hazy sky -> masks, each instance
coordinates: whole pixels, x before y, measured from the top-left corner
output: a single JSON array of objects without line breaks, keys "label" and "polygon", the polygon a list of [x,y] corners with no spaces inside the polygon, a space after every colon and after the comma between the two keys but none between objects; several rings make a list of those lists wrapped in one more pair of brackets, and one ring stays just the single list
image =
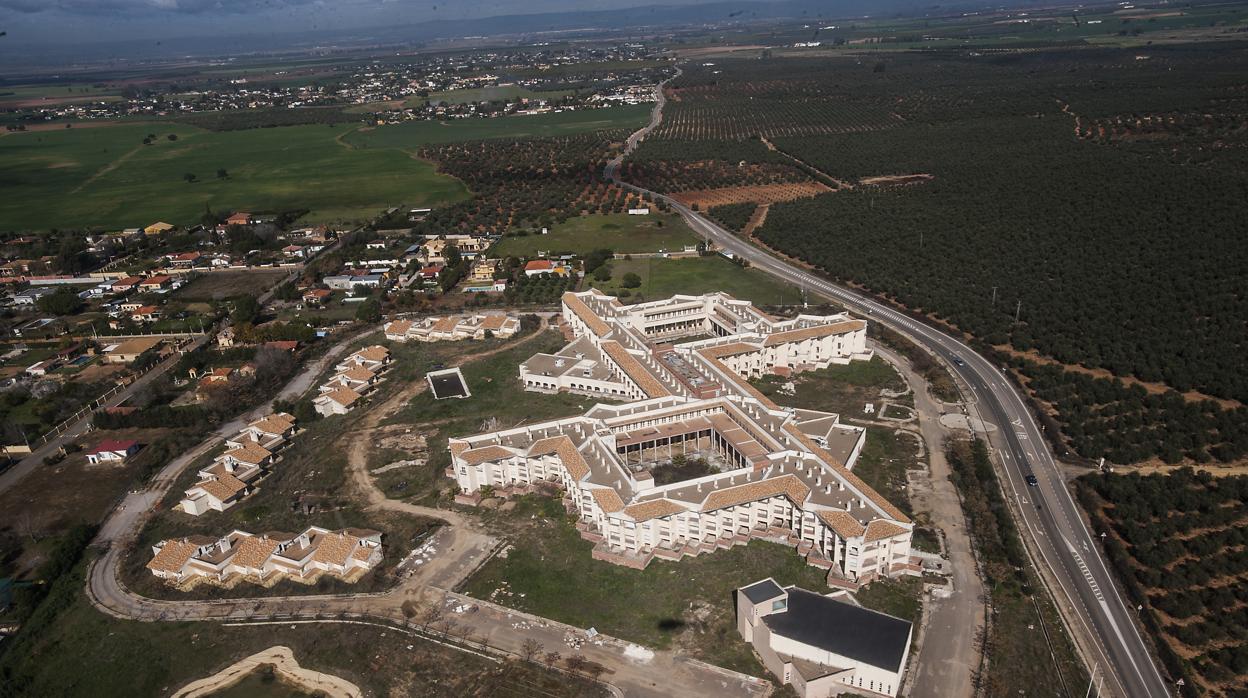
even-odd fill
[{"label": "hazy sky", "polygon": [[359,27],[388,26],[442,19],[465,19],[501,15],[536,13],[582,9],[616,9],[653,4],[695,4],[710,0],[451,0],[444,2],[437,0],[0,0],[0,30],[9,34],[0,41],[66,43],[106,40],[159,40],[163,38],[237,33],[256,34],[324,29],[346,30]]}]

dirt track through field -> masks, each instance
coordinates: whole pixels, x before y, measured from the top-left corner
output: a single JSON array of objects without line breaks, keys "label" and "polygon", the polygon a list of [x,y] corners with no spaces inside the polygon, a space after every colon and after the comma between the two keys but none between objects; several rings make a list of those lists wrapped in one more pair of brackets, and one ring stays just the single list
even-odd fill
[{"label": "dirt track through field", "polygon": [[771,204],[762,204],[754,210],[742,231],[742,235],[748,238],[752,235],[755,230],[764,224]]},{"label": "dirt track through field", "polygon": [[145,146],[140,145],[123,154],[93,174],[69,193],[76,194],[99,178],[118,168],[122,164]]}]

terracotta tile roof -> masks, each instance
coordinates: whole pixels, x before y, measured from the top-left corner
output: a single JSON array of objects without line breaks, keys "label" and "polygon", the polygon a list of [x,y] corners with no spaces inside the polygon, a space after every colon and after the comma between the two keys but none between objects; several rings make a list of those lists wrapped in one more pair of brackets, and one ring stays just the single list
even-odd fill
[{"label": "terracotta tile roof", "polygon": [[355,352],[354,356],[370,361],[385,361],[389,356],[389,350],[380,345],[373,345]]},{"label": "terracotta tile roof", "polygon": [[903,513],[846,467],[830,453],[820,447],[811,439],[790,423],[784,426],[785,431],[796,438],[811,452],[817,455],[825,462],[843,479],[858,490],[875,504],[892,519],[901,523],[910,523],[910,519]]},{"label": "terracotta tile roof", "polygon": [[253,441],[244,441],[241,447],[229,450],[223,455],[227,455],[240,462],[255,465],[259,465],[272,456],[271,452]]},{"label": "terracotta tile roof", "polygon": [[458,456],[469,449],[469,444],[462,442],[449,443],[449,449],[453,457]]},{"label": "terracotta tile roof", "polygon": [[349,407],[363,397],[359,393],[349,388],[341,387],[336,390],[326,393],[322,396],[344,407]]},{"label": "terracotta tile roof", "polygon": [[499,315],[485,317],[481,324],[482,329],[491,330],[497,330],[502,328],[510,318]]},{"label": "terracotta tile roof", "polygon": [[706,355],[705,350],[699,350],[699,353],[716,368],[724,373],[733,383],[737,387],[759,401],[763,406],[769,409],[778,409],[778,406],[769,398],[758,390],[743,377],[738,374],[717,358]]},{"label": "terracotta tile roof", "polygon": [[462,459],[469,465],[476,465],[484,462],[501,460],[507,458],[514,457],[516,454],[500,446],[494,445],[490,445],[465,451],[460,454]]},{"label": "terracotta tile roof", "polygon": [[641,503],[633,504],[624,508],[624,513],[629,515],[638,523],[679,513],[687,510],[687,508],[665,498]]},{"label": "terracotta tile roof", "polygon": [[647,396],[651,398],[670,396],[671,392],[631,354],[620,344],[612,340],[601,342],[601,348],[620,368],[632,381],[636,383]]},{"label": "terracotta tile roof", "polygon": [[865,329],[866,321],[854,319],[807,328],[791,330],[772,334],[766,338],[764,345],[768,347],[781,344],[845,333]]},{"label": "terracotta tile roof", "polygon": [[590,468],[573,443],[570,438],[564,437],[564,441],[556,448],[556,453],[574,481],[579,481],[590,474]]},{"label": "terracotta tile roof", "polygon": [[431,330],[435,332],[448,332],[453,331],[460,321],[460,318],[453,316],[438,319],[432,326]]},{"label": "terracotta tile roof", "polygon": [[228,501],[240,492],[246,489],[246,484],[228,473],[219,475],[215,478],[198,482],[195,486],[222,502]]},{"label": "terracotta tile roof", "polygon": [[354,381],[363,381],[367,382],[372,380],[377,374],[362,366],[356,366],[340,372],[339,371],[338,376],[344,376]]},{"label": "terracotta tile roof", "polygon": [[388,323],[385,327],[385,332],[389,335],[405,335],[410,330],[414,323],[408,320],[398,320]]},{"label": "terracotta tile roof", "polygon": [[596,488],[590,490],[590,494],[604,513],[613,513],[621,511],[625,508],[623,500],[620,497],[614,490],[606,488]]},{"label": "terracotta tile roof", "polygon": [[816,515],[843,539],[847,539],[863,535],[865,528],[854,517],[847,512],[838,510],[819,510]]},{"label": "terracotta tile roof", "polygon": [[865,542],[869,542],[880,540],[907,533],[907,529],[885,520],[881,519],[875,519],[868,524],[865,530]]},{"label": "terracotta tile roof", "polygon": [[293,427],[296,421],[294,417],[285,413],[273,413],[265,417],[248,424],[260,432],[275,434],[281,434]]},{"label": "terracotta tile roof", "polygon": [[717,359],[723,357],[760,351],[760,347],[742,342],[736,342],[727,344],[704,348],[699,350],[702,355],[711,358]]},{"label": "terracotta tile roof", "polygon": [[194,543],[183,540],[171,539],[165,541],[161,549],[147,564],[147,568],[154,571],[171,573],[180,571],[193,555],[199,546]]},{"label": "terracotta tile roof", "polygon": [[556,453],[558,448],[568,437],[564,435],[553,436],[535,441],[529,448],[528,455],[532,457]]},{"label": "terracotta tile roof", "polygon": [[263,536],[247,536],[238,545],[231,560],[231,564],[248,569],[261,569],[270,556],[277,547],[279,541]]},{"label": "terracotta tile roof", "polygon": [[701,510],[705,512],[785,494],[796,505],[802,505],[810,493],[810,488],[794,475],[783,475],[755,482],[727,488],[711,492],[703,503]]},{"label": "terracotta tile roof", "polygon": [[351,556],[354,559],[362,562],[366,562],[376,548],[369,546],[357,546]]},{"label": "terracotta tile roof", "polygon": [[331,532],[323,535],[317,543],[317,548],[312,557],[312,561],[339,566],[345,565],[349,557],[359,543],[359,539],[346,534],[335,532]]},{"label": "terracotta tile roof", "polygon": [[595,335],[601,338],[609,334],[611,330],[610,326],[572,292],[565,292],[562,297],[563,303],[569,307],[577,317],[583,321]]}]

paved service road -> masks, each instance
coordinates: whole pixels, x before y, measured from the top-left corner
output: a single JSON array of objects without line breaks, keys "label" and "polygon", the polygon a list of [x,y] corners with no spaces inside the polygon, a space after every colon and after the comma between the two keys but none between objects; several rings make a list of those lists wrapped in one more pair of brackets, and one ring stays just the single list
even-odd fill
[{"label": "paved service road", "polygon": [[[766,252],[666,196],[618,181],[618,160],[608,164],[604,175],[625,187],[665,201],[686,220],[696,233],[760,269],[811,293],[823,296],[912,338],[931,353],[943,359],[969,389],[983,418],[1000,427],[988,438],[1002,458],[1006,494],[1012,496],[1022,517],[1021,528],[1039,554],[1051,585],[1055,580],[1058,588],[1053,591],[1076,632],[1092,645],[1089,659],[1106,677],[1106,687],[1116,694],[1136,698],[1169,695],[1169,686],[1160,674],[1118,588],[1065,484],[1062,473],[1028,407],[1000,370],[959,339],[897,311],[870,296],[838,286],[798,265]],[[1024,478],[1034,473],[1039,486],[1027,487]],[[662,118],[658,109],[649,129]]]}]

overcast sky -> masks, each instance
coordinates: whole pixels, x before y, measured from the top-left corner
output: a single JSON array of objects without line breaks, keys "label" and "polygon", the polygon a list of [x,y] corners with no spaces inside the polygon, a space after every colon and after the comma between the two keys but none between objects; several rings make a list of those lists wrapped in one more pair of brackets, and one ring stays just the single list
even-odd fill
[{"label": "overcast sky", "polygon": [[501,15],[536,13],[585,9],[615,9],[654,4],[695,4],[711,0],[451,0],[444,2],[437,0],[0,0],[0,29],[9,35],[0,41],[67,43],[104,40],[159,40],[163,38],[238,33],[257,34],[325,29],[347,30],[359,27],[389,26],[441,19],[466,19]]}]

